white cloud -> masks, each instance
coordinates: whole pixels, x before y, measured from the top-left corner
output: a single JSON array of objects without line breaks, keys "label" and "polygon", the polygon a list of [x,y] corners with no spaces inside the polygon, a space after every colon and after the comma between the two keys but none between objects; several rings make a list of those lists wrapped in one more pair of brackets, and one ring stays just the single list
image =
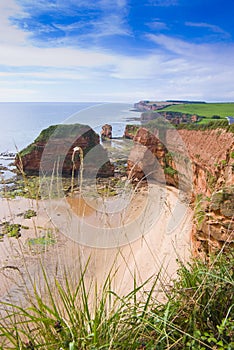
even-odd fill
[{"label": "white cloud", "polygon": [[175,54],[181,55],[184,56],[194,56],[194,54],[198,54],[201,56],[205,55],[209,50],[208,45],[202,44],[195,44],[179,39],[162,34],[158,35],[152,34],[147,34],[146,37],[161,47]]},{"label": "white cloud", "polygon": [[[0,35],[0,65],[4,67],[0,74],[0,97],[1,101],[93,101],[132,101],[140,99],[171,99],[234,100],[233,82],[234,70],[233,64],[234,50],[233,46],[200,44],[196,44],[169,36],[148,34],[146,37],[155,45],[154,49],[138,56],[131,56],[126,50],[125,54],[116,54],[111,51],[98,48],[80,49],[69,47],[52,47],[42,48],[33,46],[25,33],[10,24],[8,16],[25,16],[14,0],[8,0],[8,2],[0,5],[1,30]],[[92,20],[92,31],[86,36],[86,40],[93,35],[99,37],[107,35],[131,35],[131,31],[126,24],[124,17],[119,11],[107,16],[107,12],[103,14],[102,20]],[[194,26],[206,27],[214,32],[219,33],[218,27],[204,23],[198,23]],[[161,6],[177,5],[175,1],[154,1],[154,5]],[[102,6],[103,10],[114,6],[112,1],[102,0]],[[119,0],[115,5],[119,9],[126,9],[127,4],[125,0]],[[80,24],[74,22],[71,26],[63,26],[67,32],[76,29]],[[84,6],[88,2],[69,0],[70,6],[74,1],[74,6]],[[155,20],[155,29],[163,29],[165,23]],[[44,7],[46,2],[40,1],[39,6]],[[28,0],[28,6],[32,6],[32,2]],[[191,25],[192,21],[186,24]],[[69,10],[69,6],[65,9]]]},{"label": "white cloud", "polygon": [[32,67],[38,66],[41,67],[67,67],[71,68],[80,67],[108,67],[117,61],[114,55],[96,50],[81,50],[69,48],[40,48],[29,46],[14,46],[2,45],[2,49],[0,53],[0,64],[3,65],[18,67],[25,67],[23,66]]},{"label": "white cloud", "polygon": [[[100,39],[109,36],[117,36],[115,35],[127,36],[131,35],[131,30],[126,19],[128,12],[128,4],[127,0],[118,0],[114,2],[111,0],[99,0],[95,1],[89,0],[84,1],[82,0],[56,0],[52,3],[48,1],[42,0],[33,3],[28,0],[22,0],[21,3],[25,12],[25,17],[33,18],[29,28],[26,20],[24,24],[22,19],[20,25],[25,30],[32,43],[36,46],[54,47],[59,46],[77,46],[94,44]],[[52,17],[50,23],[45,24],[35,19],[36,16],[48,13],[48,10]],[[71,24],[60,24],[61,16],[70,17]],[[18,11],[13,11],[10,15],[14,18],[20,18]],[[25,36],[24,30],[17,30]],[[46,35],[54,32],[55,35]]]},{"label": "white cloud", "polygon": [[[78,100],[103,101],[130,101],[143,98],[156,99],[167,99],[171,98],[180,99],[216,100],[234,100],[233,85],[234,68],[233,63],[234,51],[233,47],[194,44],[167,36],[157,35],[151,35],[147,37],[155,44],[155,50],[140,57],[132,57],[128,55],[115,55],[109,52],[94,50],[80,50],[65,48],[55,48],[47,49],[27,47],[6,47],[0,54],[0,64],[11,65],[13,71],[0,73],[5,82],[1,82],[0,87],[3,91],[5,86],[8,90],[11,85],[14,93],[7,96],[7,92],[1,96],[1,100],[47,100],[74,101]],[[24,87],[25,95],[20,93],[20,83]],[[31,87],[33,93],[28,93]],[[15,90],[16,84],[19,88]]]},{"label": "white cloud", "polygon": [[14,45],[15,44],[22,44],[26,42],[27,37],[26,33],[11,24],[9,17],[15,14],[19,17],[26,16],[26,15],[14,0],[8,0],[6,1],[1,1],[0,6],[0,22],[1,26],[0,35],[0,45],[6,43]]},{"label": "white cloud", "polygon": [[128,3],[127,0],[115,0],[117,1],[109,0],[101,0],[98,2],[96,2],[97,6],[101,6],[103,8],[114,8],[118,7],[116,8],[122,9],[126,7]]},{"label": "white cloud", "polygon": [[152,6],[165,7],[174,6],[178,5],[178,0],[149,0],[149,4]]},{"label": "white cloud", "polygon": [[163,35],[151,35],[147,36],[158,46],[163,47],[167,50],[167,59],[164,58],[161,66],[162,74],[165,78],[165,84],[167,84],[167,90],[171,91],[170,95],[175,94],[188,98],[197,97],[201,99],[222,100],[226,100],[231,97],[234,101],[233,89],[233,85],[234,67],[233,65],[234,49],[233,45],[228,45],[194,44],[178,39]]},{"label": "white cloud", "polygon": [[222,37],[229,38],[230,36],[230,34],[221,28],[219,26],[207,23],[201,22],[185,22],[185,24],[186,26],[202,28],[206,28],[210,30],[214,33],[222,34]]},{"label": "white cloud", "polygon": [[155,20],[155,21],[148,23],[147,22],[148,27],[154,30],[163,30],[168,29],[168,25],[165,23],[158,20]]},{"label": "white cloud", "polygon": [[95,38],[100,37],[112,36],[117,35],[127,35],[127,36],[131,35],[131,31],[121,16],[115,14],[111,14],[107,16],[106,16],[99,21],[94,21],[89,24],[93,25],[93,29],[92,34],[84,35],[87,37],[91,36]]},{"label": "white cloud", "polygon": [[0,87],[0,101],[4,102],[21,101],[25,101],[25,97],[27,96],[28,101],[31,97],[33,102],[34,98],[32,97],[37,95],[37,92],[32,89],[33,88],[26,89],[21,87],[17,88],[12,87],[7,87],[3,86],[5,87]]}]

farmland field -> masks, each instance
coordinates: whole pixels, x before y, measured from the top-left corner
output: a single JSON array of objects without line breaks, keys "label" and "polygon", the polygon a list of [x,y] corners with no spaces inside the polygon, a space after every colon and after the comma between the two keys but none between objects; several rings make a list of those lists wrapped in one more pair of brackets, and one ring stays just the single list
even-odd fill
[{"label": "farmland field", "polygon": [[203,103],[199,104],[198,103],[194,104],[180,104],[167,107],[159,111],[161,112],[166,111],[181,112],[182,113],[195,114],[199,116],[203,116],[207,118],[212,118],[213,115],[217,115],[221,117],[222,118],[224,118],[228,116],[234,116],[234,103]]}]

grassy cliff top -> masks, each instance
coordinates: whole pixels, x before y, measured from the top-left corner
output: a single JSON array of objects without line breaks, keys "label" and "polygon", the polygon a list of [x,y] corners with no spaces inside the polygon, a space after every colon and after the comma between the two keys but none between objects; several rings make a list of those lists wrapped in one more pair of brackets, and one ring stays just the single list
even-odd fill
[{"label": "grassy cliff top", "polygon": [[166,121],[162,118],[157,118],[159,119],[152,120],[144,124],[140,125],[127,125],[126,128],[128,128],[128,132],[131,134],[135,135],[139,128],[146,128],[150,131],[152,132],[156,129],[164,130],[173,129],[182,129],[198,131],[199,130],[203,131],[208,130],[223,129],[227,131],[225,132],[229,132],[234,133],[234,124],[230,125],[229,125],[227,120],[226,119],[216,120],[211,119],[207,120],[207,123],[190,123],[184,124],[182,123],[178,125],[174,125],[169,122],[164,122]]},{"label": "grassy cliff top", "polygon": [[64,124],[52,125],[45,129],[41,131],[41,132],[34,142],[43,142],[48,141],[51,136],[54,138],[60,138],[71,137],[80,136],[85,133],[89,131],[94,132],[88,125],[78,124],[79,123],[75,124]]},{"label": "grassy cliff top", "polygon": [[33,143],[32,143],[22,150],[19,153],[21,157],[22,157],[32,152],[36,147],[37,143],[44,143],[48,142],[50,138],[57,139],[71,138],[72,139],[76,137],[78,138],[79,137],[83,135],[88,133],[88,135],[90,139],[90,144],[91,146],[95,145],[98,138],[98,136],[93,129],[92,129],[87,125],[80,124],[76,123],[77,124],[64,124],[52,125],[45,129],[40,132],[39,136],[35,139]]},{"label": "grassy cliff top", "polygon": [[171,112],[179,112],[187,114],[195,114],[199,116],[203,116],[207,118],[212,118],[213,115],[218,115],[222,118],[224,118],[231,115],[231,116],[234,115],[234,103],[196,103],[194,104],[181,104],[169,106],[162,109],[161,108],[160,112],[166,111],[165,112],[173,111]]}]

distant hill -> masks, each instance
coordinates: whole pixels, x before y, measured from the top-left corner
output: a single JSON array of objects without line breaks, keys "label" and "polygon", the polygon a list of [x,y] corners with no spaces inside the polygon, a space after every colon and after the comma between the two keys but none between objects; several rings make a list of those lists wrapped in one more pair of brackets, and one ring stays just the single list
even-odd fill
[{"label": "distant hill", "polygon": [[206,102],[204,101],[197,101],[181,100],[166,100],[166,102],[180,104],[180,103],[183,104],[206,104]]}]

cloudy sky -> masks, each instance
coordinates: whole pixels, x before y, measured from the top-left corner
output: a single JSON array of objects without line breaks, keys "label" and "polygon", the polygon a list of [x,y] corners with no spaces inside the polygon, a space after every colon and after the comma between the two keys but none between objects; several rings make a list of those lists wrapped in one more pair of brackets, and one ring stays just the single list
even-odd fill
[{"label": "cloudy sky", "polygon": [[164,100],[169,99],[185,99],[215,101],[234,101],[234,23],[233,19],[234,7],[234,0],[69,0],[0,0],[0,101],[107,101],[132,102],[142,99]]}]

